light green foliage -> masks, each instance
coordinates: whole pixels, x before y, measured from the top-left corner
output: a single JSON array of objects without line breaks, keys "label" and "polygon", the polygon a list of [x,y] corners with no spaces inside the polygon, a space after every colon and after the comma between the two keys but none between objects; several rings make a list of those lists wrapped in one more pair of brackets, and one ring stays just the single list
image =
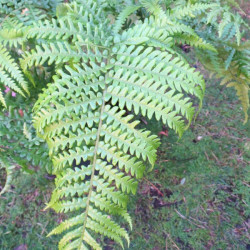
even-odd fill
[{"label": "light green foliage", "polygon": [[20,45],[24,42],[25,38],[24,39],[22,28],[23,30],[23,24],[7,16],[0,18],[0,78],[0,105],[6,107],[7,107],[6,100],[5,100],[3,92],[7,86],[11,90],[23,96],[29,95],[28,84],[20,68],[16,59],[11,53],[18,56],[18,49],[20,49]]},{"label": "light green foliage", "polygon": [[[157,31],[159,19],[155,16],[120,32],[122,25],[129,14],[139,7],[132,7],[121,13],[114,25],[110,25],[105,12],[106,5],[104,1],[89,1],[83,6],[81,1],[66,4],[63,13],[59,18],[37,23],[27,31],[27,38],[35,37],[44,39],[43,43],[25,55],[21,63],[24,69],[33,65],[37,66],[45,63],[57,65],[57,73],[54,80],[40,96],[34,107],[34,125],[38,133],[48,144],[51,158],[53,162],[53,172],[56,176],[56,188],[47,207],[60,212],[78,211],[52,231],[50,235],[68,231],[59,242],[59,249],[68,249],[72,248],[85,249],[88,245],[95,249],[101,249],[100,245],[94,238],[94,232],[107,236],[123,246],[123,238],[129,243],[128,232],[115,221],[114,215],[120,215],[131,225],[131,220],[126,211],[128,199],[127,194],[136,192],[138,178],[142,177],[146,168],[154,166],[159,139],[148,131],[136,128],[139,122],[133,114],[160,120],[181,135],[191,121],[195,111],[192,105],[190,94],[202,100],[205,88],[204,81],[200,75],[172,51],[164,52],[156,49],[159,45],[151,41],[152,38],[166,44],[171,48],[171,36],[163,34],[164,30]],[[151,13],[160,13],[166,22],[161,26],[167,27],[167,16],[157,4],[141,2]]]},{"label": "light green foliage", "polygon": [[[78,0],[58,5],[59,1],[43,1],[39,2],[28,0],[19,2],[1,3],[0,8],[2,13],[1,20],[0,40],[1,68],[10,75],[4,78],[3,84],[21,95],[31,94],[21,108],[24,115],[18,116],[17,110],[20,104],[20,99],[13,100],[3,93],[0,94],[0,101],[6,106],[10,103],[15,113],[3,111],[0,115],[2,122],[0,129],[1,143],[0,148],[4,154],[1,161],[7,172],[13,164],[22,166],[28,172],[27,164],[46,166],[49,172],[56,175],[54,191],[46,208],[51,208],[60,213],[67,213],[69,217],[48,234],[51,235],[65,233],[59,243],[59,249],[101,249],[100,237],[108,237],[124,247],[124,239],[129,244],[127,225],[132,229],[132,222],[127,210],[129,194],[136,194],[137,185],[144,173],[154,167],[160,142],[158,137],[139,125],[141,116],[148,120],[155,119],[172,129],[180,136],[188,128],[196,111],[193,103],[198,100],[200,109],[206,87],[203,78],[198,71],[190,66],[180,48],[180,44],[188,44],[196,48],[197,54],[203,51],[217,60],[212,60],[213,65],[221,63],[216,57],[220,52],[213,39],[204,35],[202,26],[200,31],[195,29],[196,25],[210,24],[204,14],[217,8],[219,4],[180,1],[176,3],[169,1],[142,0],[135,3],[131,1],[119,1],[119,5],[113,1],[95,0]],[[222,40],[229,20],[225,13],[225,24],[214,28]],[[225,64],[225,75],[232,65],[232,61],[240,44],[230,54]],[[246,71],[247,63],[239,61],[242,72]],[[31,107],[33,111],[33,124],[36,130],[36,135],[31,123]],[[236,39],[239,39],[239,28],[235,28]],[[239,90],[240,96],[244,95],[244,91]],[[236,84],[228,81],[228,85]],[[44,140],[48,146],[47,152]],[[45,87],[41,93],[41,86]]]}]

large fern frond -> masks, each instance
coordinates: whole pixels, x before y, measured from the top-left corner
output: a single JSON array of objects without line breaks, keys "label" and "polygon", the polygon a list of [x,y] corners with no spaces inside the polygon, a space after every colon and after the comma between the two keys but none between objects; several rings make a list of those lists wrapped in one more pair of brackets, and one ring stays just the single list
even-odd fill
[{"label": "large fern frond", "polygon": [[[91,247],[95,249],[101,249],[92,232],[107,236],[123,246],[124,239],[129,243],[128,232],[114,220],[118,214],[131,225],[131,220],[126,210],[128,198],[127,194],[136,192],[137,180],[142,177],[145,170],[152,168],[156,160],[156,151],[160,143],[158,138],[146,130],[139,129],[136,116],[140,114],[150,119],[154,117],[166,124],[181,135],[191,121],[195,111],[190,96],[195,96],[201,101],[204,94],[204,81],[200,74],[183,61],[174,53],[157,50],[158,45],[152,42],[152,37],[168,45],[171,41],[164,31],[157,32],[156,22],[148,23],[141,23],[119,33],[120,28],[127,14],[119,18],[113,27],[107,23],[102,11],[102,1],[87,1],[84,9],[77,2],[67,5],[67,12],[61,19],[37,24],[27,32],[27,37],[38,37],[44,39],[44,43],[25,55],[22,64],[24,68],[45,63],[59,65],[55,79],[40,96],[34,108],[34,125],[39,135],[48,143],[50,155],[53,162],[53,172],[56,176],[56,188],[47,207],[52,208],[59,212],[74,212],[70,218],[59,225],[49,235],[67,232],[59,243],[59,249],[84,248]],[[101,5],[97,9],[97,2]],[[98,24],[101,18],[102,24]]]}]

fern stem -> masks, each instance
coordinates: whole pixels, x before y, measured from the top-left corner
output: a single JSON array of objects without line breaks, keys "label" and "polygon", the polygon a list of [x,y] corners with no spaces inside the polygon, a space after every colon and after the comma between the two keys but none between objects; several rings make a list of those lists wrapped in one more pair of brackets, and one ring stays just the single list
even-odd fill
[{"label": "fern stem", "polygon": [[100,138],[100,134],[102,125],[102,116],[104,112],[105,102],[105,96],[107,91],[106,76],[105,78],[105,88],[103,94],[103,100],[100,113],[100,120],[98,126],[97,136],[94,150],[94,154],[91,172],[91,176],[90,183],[89,192],[86,204],[86,205],[83,228],[80,240],[80,245],[78,246],[78,250],[81,250],[81,246],[86,228],[88,216],[88,212],[90,205],[90,200],[92,192],[93,186],[94,175],[96,166],[97,154],[98,147]]}]

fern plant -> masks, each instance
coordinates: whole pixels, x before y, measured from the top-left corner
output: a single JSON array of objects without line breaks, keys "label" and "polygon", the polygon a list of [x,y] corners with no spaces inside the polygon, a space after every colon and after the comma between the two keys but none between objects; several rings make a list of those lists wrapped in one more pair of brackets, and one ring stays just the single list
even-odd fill
[{"label": "fern plant", "polygon": [[[237,43],[240,37],[235,24],[230,26],[235,32],[220,31],[228,28],[228,23],[219,26],[208,21],[218,17],[217,13],[211,18],[211,12],[218,8],[222,11],[229,11],[218,2],[212,3],[205,1],[166,1],[152,0],[130,1],[78,0],[67,3],[46,0],[40,1],[27,0],[19,1],[1,1],[0,30],[0,101],[1,105],[0,118],[0,166],[6,169],[7,174],[5,192],[11,180],[11,175],[16,165],[22,166],[24,170],[29,171],[29,164],[45,167],[56,176],[55,187],[47,207],[61,213],[68,213],[68,218],[51,231],[49,235],[65,233],[59,244],[59,249],[101,249],[100,236],[110,238],[124,247],[124,239],[129,245],[128,226],[132,229],[132,222],[127,210],[129,194],[136,194],[138,180],[154,166],[160,141],[158,137],[140,126],[139,116],[158,120],[174,130],[181,136],[191,123],[195,113],[196,98],[201,108],[205,85],[202,75],[188,64],[188,58],[180,48],[180,44],[188,44],[194,48],[197,56],[204,54],[201,60],[212,71],[225,78],[230,86],[236,83],[227,76],[230,74],[243,84],[247,75],[246,45]],[[230,53],[228,59],[219,59],[223,49]],[[17,92],[16,98],[11,98],[10,91]],[[226,43],[222,43],[224,36],[228,37]],[[9,93],[5,93],[6,86],[10,89]],[[212,31],[206,34],[205,28]],[[229,52],[229,47],[236,51]],[[231,17],[231,22],[237,20]],[[33,118],[32,126],[31,111]]]},{"label": "fern plant", "polygon": [[[35,72],[23,72],[19,63],[19,59],[25,48],[27,41],[24,34],[27,27],[36,20],[45,18],[46,8],[51,7],[51,2],[47,1],[40,1],[40,4],[35,4],[35,1],[11,1],[1,1],[0,6],[0,168],[5,174],[5,182],[2,186],[1,194],[7,191],[13,175],[16,166],[21,166],[21,169],[30,173],[29,165],[45,167],[51,173],[51,163],[49,159],[47,147],[44,142],[36,136],[32,126],[31,109],[40,87],[42,80],[38,79],[37,83],[32,82],[36,77]],[[32,83],[36,85],[36,89],[31,88]],[[48,6],[44,4],[47,2]]]},{"label": "fern plant", "polygon": [[[57,18],[50,21],[38,22],[26,31],[26,39],[38,39],[43,42],[31,51],[26,53],[21,63],[23,69],[44,64],[55,65],[56,73],[53,80],[39,97],[34,107],[33,121],[38,135],[48,143],[50,157],[53,163],[53,172],[56,176],[56,187],[47,206],[58,212],[69,212],[69,218],[56,227],[49,235],[58,234],[67,231],[59,243],[59,249],[85,249],[89,246],[95,249],[102,248],[95,238],[95,233],[109,237],[123,246],[123,240],[129,241],[127,230],[114,220],[120,215],[132,228],[132,223],[127,211],[128,194],[136,192],[137,180],[141,178],[145,170],[153,167],[156,160],[156,152],[160,143],[158,138],[149,131],[137,128],[139,121],[135,118],[139,114],[150,119],[154,116],[158,120],[160,120],[181,135],[190,123],[195,112],[191,97],[197,97],[201,103],[205,88],[203,77],[187,64],[174,50],[170,32],[165,30],[168,24],[168,17],[157,2],[143,0],[139,6],[133,6],[121,13],[114,24],[109,23],[106,1],[79,1],[61,5]],[[151,13],[150,17],[124,30],[121,29],[126,18],[134,11],[142,7]],[[162,52],[159,48],[170,48]]]}]

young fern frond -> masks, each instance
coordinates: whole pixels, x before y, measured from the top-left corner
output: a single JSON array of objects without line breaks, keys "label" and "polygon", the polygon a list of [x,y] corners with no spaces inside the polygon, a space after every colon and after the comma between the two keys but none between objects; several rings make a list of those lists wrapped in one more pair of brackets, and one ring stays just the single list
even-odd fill
[{"label": "young fern frond", "polygon": [[[65,5],[68,11],[59,19],[40,23],[28,30],[27,37],[36,37],[44,39],[43,43],[25,55],[22,64],[23,68],[40,65],[45,63],[58,65],[57,74],[40,96],[34,107],[34,125],[37,132],[48,144],[50,157],[53,163],[53,172],[56,176],[56,187],[47,206],[58,212],[74,212],[69,219],[63,222],[49,234],[58,234],[67,231],[59,243],[59,249],[85,249],[89,246],[95,249],[101,248],[94,237],[93,232],[109,237],[124,247],[123,239],[129,244],[128,232],[114,220],[118,214],[131,226],[131,220],[126,210],[128,199],[128,194],[136,192],[138,179],[142,177],[145,170],[153,167],[156,160],[156,152],[160,143],[158,138],[149,131],[138,128],[139,121],[135,117],[140,114],[150,119],[154,117],[176,131],[180,136],[190,123],[195,112],[190,96],[195,96],[202,102],[205,86],[202,76],[174,53],[160,51],[157,44],[151,38],[165,43],[170,49],[172,38],[163,29],[158,32],[156,19],[147,20],[122,32],[118,32],[127,16],[131,13],[133,8],[119,16],[117,22],[112,26],[106,20],[103,1],[88,1],[84,9],[78,1]],[[145,1],[141,3],[145,6]]]},{"label": "young fern frond", "polygon": [[121,12],[117,18],[116,23],[114,29],[113,28],[114,33],[118,33],[121,29],[127,18],[133,13],[140,8],[141,8],[141,5],[130,5],[128,6]]}]

